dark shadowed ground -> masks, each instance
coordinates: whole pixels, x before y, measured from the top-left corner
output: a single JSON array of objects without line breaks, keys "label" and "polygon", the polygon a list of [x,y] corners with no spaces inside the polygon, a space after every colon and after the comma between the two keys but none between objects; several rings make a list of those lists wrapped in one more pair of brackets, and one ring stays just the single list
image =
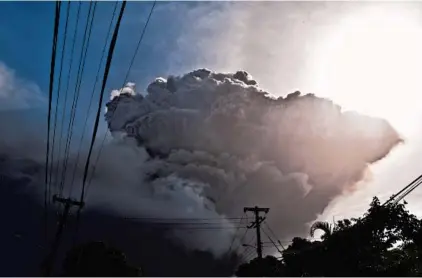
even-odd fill
[{"label": "dark shadowed ground", "polygon": [[[91,211],[83,214],[80,229],[78,241],[104,241],[125,252],[130,263],[142,268],[143,275],[148,276],[227,276],[232,274],[232,265],[215,260],[209,252],[188,252],[183,248],[172,243],[164,237],[162,230],[153,229],[145,224],[131,221],[114,216]],[[42,225],[43,206],[35,202],[28,194],[25,184],[25,180],[11,179],[3,176],[0,188],[2,198],[0,214],[2,221],[2,226],[0,230],[2,265],[0,272],[0,276],[40,276],[39,266],[44,255]],[[71,215],[60,251],[60,256],[56,261],[61,264],[65,251],[70,249],[75,229],[75,216]],[[50,226],[49,230],[51,239],[55,230],[53,220],[53,212],[50,212]]]}]

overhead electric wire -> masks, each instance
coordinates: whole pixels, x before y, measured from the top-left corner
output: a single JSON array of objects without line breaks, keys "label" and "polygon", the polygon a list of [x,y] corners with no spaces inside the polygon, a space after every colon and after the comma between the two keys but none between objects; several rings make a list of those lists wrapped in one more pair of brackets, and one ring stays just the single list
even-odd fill
[{"label": "overhead electric wire", "polygon": [[399,202],[407,196],[414,190],[422,183],[422,179],[421,178],[418,182],[413,185],[414,186],[408,187],[408,189],[404,192],[403,193],[403,194],[394,200],[394,204],[397,204]]},{"label": "overhead electric wire", "polygon": [[131,60],[131,62],[127,71],[126,74],[124,81],[121,88],[123,88],[127,81],[132,67],[140,47],[141,43],[142,42],[151,18],[155,8],[156,4],[157,1],[155,0],[153,3],[143,29],[141,33],[141,35],[138,41],[137,46],[135,50],[135,52]]},{"label": "overhead electric wire", "polygon": [[[110,42],[106,63],[104,68],[104,72],[102,82],[102,86],[99,95],[98,106],[94,126],[90,145],[85,165],[81,191],[80,198],[80,202],[84,205],[84,199],[86,182],[87,176],[90,160],[98,129],[100,112],[101,110],[104,92],[107,81],[110,68],[119,31],[121,22],[125,9],[127,1],[122,1],[122,3],[117,21],[114,27],[113,35]],[[76,218],[76,222],[74,235],[73,239],[74,245],[76,242],[78,233],[81,219],[81,214],[82,206],[80,206],[77,211]],[[115,14],[113,11],[113,19]],[[116,4],[118,3],[116,0]]]},{"label": "overhead electric wire", "polygon": [[50,188],[49,181],[49,174],[48,170],[49,162],[50,138],[51,113],[52,100],[54,84],[54,78],[56,57],[57,47],[58,34],[60,19],[61,2],[57,0],[55,7],[55,13],[54,26],[52,47],[52,51],[50,67],[49,95],[48,109],[47,130],[47,138],[46,155],[45,176],[44,205],[45,235],[47,239],[47,230],[48,214],[49,192]]},{"label": "overhead electric wire", "polygon": [[[79,98],[84,69],[87,56],[87,52],[88,52],[91,35],[92,30],[95,16],[97,2],[95,2],[93,8],[93,10],[89,28],[87,39],[87,44],[86,46],[83,60],[83,64],[81,70],[80,77],[77,83],[76,94],[76,101],[73,112],[72,123],[72,128],[69,141],[69,148],[70,150],[70,145],[73,132],[73,128],[75,117],[77,105]],[[80,148],[77,153],[77,156],[75,164],[69,191],[69,196],[71,196],[77,167],[80,154]],[[82,131],[82,138],[81,138],[83,141],[84,132],[84,128]],[[94,92],[94,88],[91,97],[91,103],[92,101],[92,96]],[[91,104],[92,103],[89,104],[88,113],[90,108]],[[88,116],[88,115],[87,115],[86,120],[87,122]],[[81,142],[80,146],[83,143]],[[69,152],[68,155],[69,157]]]},{"label": "overhead electric wire", "polygon": [[[100,100],[99,98],[97,113],[95,121],[94,126],[91,142],[85,166],[83,178],[82,187],[80,198],[80,202],[83,202],[84,200],[86,181],[91,157],[93,148],[98,130],[99,120],[104,92],[108,77],[109,72],[116,43],[121,22],[126,5],[127,1],[123,1],[117,22],[115,27],[108,54],[103,78],[102,86],[100,94]],[[77,213],[80,214],[80,208]]]},{"label": "overhead electric wire", "polygon": [[[397,197],[408,189],[417,184],[415,188],[422,182],[422,175],[420,175],[410,183],[402,189],[387,200],[383,205],[384,206],[394,201]],[[408,194],[412,191],[415,189],[412,189]],[[407,197],[407,194],[406,195]]]},{"label": "overhead electric wire", "polygon": [[280,250],[276,244],[272,239],[268,233],[265,233],[267,232],[263,229],[264,234],[265,234],[273,245],[282,256],[282,251]]},{"label": "overhead electric wire", "polygon": [[212,218],[186,218],[182,217],[178,218],[167,218],[147,217],[125,217],[122,219],[133,220],[141,220],[154,222],[155,221],[203,221],[220,220],[218,221],[225,220],[241,220],[244,218],[240,217],[235,217],[221,218],[216,217]]},{"label": "overhead electric wire", "polygon": [[[82,2],[79,2],[76,18],[75,28],[74,33],[74,35],[72,39],[72,46],[70,56],[69,64],[69,68],[66,85],[65,95],[64,102],[64,106],[62,110],[62,116],[60,130],[58,159],[57,158],[56,172],[55,177],[56,175],[56,183],[59,180],[60,164],[61,157],[60,157],[62,145],[63,137],[63,131],[65,119],[66,110],[68,95],[70,81],[72,69],[74,53],[77,35],[78,33],[78,29],[80,13]],[[60,180],[60,186],[58,186],[58,193],[60,194],[61,189],[60,188],[62,183]],[[62,178],[63,180],[63,172],[61,173]],[[63,171],[63,168],[61,170]]]},{"label": "overhead electric wire", "polygon": [[60,66],[58,82],[57,91],[56,105],[55,110],[53,134],[52,149],[50,168],[50,172],[49,176],[50,184],[52,183],[52,177],[54,161],[55,143],[56,132],[57,120],[58,110],[60,95],[62,71],[63,67],[64,56],[66,49],[66,44],[68,25],[69,17],[70,5],[70,1],[68,1],[66,16],[65,27],[64,36],[61,55],[60,61]]},{"label": "overhead electric wire", "polygon": [[250,259],[254,257],[256,251],[252,248],[247,248],[249,249],[245,249],[245,250],[241,255],[244,259],[246,261],[250,261]]},{"label": "overhead electric wire", "polygon": [[237,247],[234,252],[236,253],[238,249],[242,246],[242,243],[247,234],[247,233],[249,230],[248,226],[246,230],[245,228],[245,231],[239,241],[239,245]]},{"label": "overhead electric wire", "polygon": [[[231,229],[233,229],[233,226],[229,223],[208,222],[147,222],[143,221],[145,222],[140,222],[142,223],[150,225],[157,225],[157,226],[161,225],[166,226],[164,225],[183,226],[190,226],[188,225],[197,226],[208,226],[212,225],[222,227],[227,227]],[[237,227],[237,229],[247,227],[239,225],[239,227]]]},{"label": "overhead electric wire", "polygon": [[[149,14],[145,23],[139,39],[133,56],[132,57],[130,64],[125,76],[124,81],[121,87],[123,89],[127,81],[132,67],[140,47],[141,43],[142,42],[148,26],[153,13],[155,8],[156,4],[157,1],[155,0],[150,10]],[[101,142],[97,157],[93,165],[92,172],[89,180],[88,187],[89,187],[96,169],[96,165],[97,165],[108,134],[108,130],[107,130],[104,135],[102,142]],[[113,114],[110,121],[112,121],[114,116],[114,114]]]},{"label": "overhead electric wire", "polygon": [[[214,226],[227,227],[231,229],[233,229],[233,224],[238,224],[238,225],[237,229],[242,228],[247,226],[243,225],[242,227],[242,221],[240,221],[236,223],[224,221],[222,221],[223,219],[219,221],[212,221],[204,219],[205,220],[193,220],[183,221],[183,219],[173,219],[177,221],[168,221],[170,220],[162,221],[149,221],[151,220],[138,221],[141,223],[151,225],[157,225],[157,226],[161,225],[186,226],[192,225],[193,226],[210,226],[210,225]],[[128,219],[124,218],[122,218],[126,220]]]},{"label": "overhead electric wire", "polygon": [[227,256],[230,252],[231,251],[235,240],[237,236],[237,234],[241,226],[243,220],[246,215],[245,212],[242,216],[238,226],[237,227],[233,236],[232,239],[231,243],[228,250],[226,251],[225,255]]},{"label": "overhead electric wire", "polygon": [[[245,258],[246,261],[251,259],[256,250],[256,246],[251,245],[254,240],[255,242],[256,236],[256,234],[254,234],[249,242],[244,246],[244,250],[242,254],[243,256],[246,252],[247,254],[247,250],[251,250]],[[238,249],[237,247],[236,251],[236,253]],[[243,245],[239,245],[239,247],[241,246]],[[254,249],[249,249],[252,248]]]},{"label": "overhead electric wire", "polygon": [[[70,118],[68,128],[68,134],[65,151],[65,156],[61,182],[60,189],[60,195],[62,195],[65,183],[66,177],[66,172],[69,159],[70,150],[70,146],[73,134],[73,130],[75,115],[80,93],[80,85],[81,83],[87,55],[91,34],[93,20],[95,15],[96,3],[91,1],[89,7],[88,15],[83,38],[79,62],[76,84],[75,85],[75,91],[73,99]],[[94,5],[94,8],[92,14],[91,13],[92,5]]]},{"label": "overhead electric wire", "polygon": [[[86,127],[87,127],[89,116],[89,112],[91,109],[93,98],[98,81],[99,77],[106,51],[106,47],[107,47],[111,32],[112,24],[114,20],[116,13],[118,3],[116,0],[114,7],[111,20],[107,31],[107,35],[105,40],[104,45],[101,56],[100,61],[96,75],[95,81],[93,87],[87,111],[87,117],[85,118],[85,122],[82,131],[82,135],[79,144],[78,152],[77,153],[76,164],[73,173],[72,179],[72,183],[70,184],[73,184],[75,177],[81,151]],[[69,193],[69,196],[73,195],[72,194],[72,186]]]},{"label": "overhead electric wire", "polygon": [[272,235],[277,241],[282,248],[284,251],[285,249],[281,241],[279,240],[274,232],[266,221],[265,220],[264,224],[270,232]]},{"label": "overhead electric wire", "polygon": [[67,129],[67,134],[65,147],[63,163],[62,170],[62,176],[60,184],[60,195],[63,195],[63,191],[65,183],[66,178],[66,174],[69,155],[70,142],[72,137],[73,131],[73,122],[75,115],[75,103],[77,96],[77,90],[81,74],[81,68],[84,63],[84,53],[87,34],[88,26],[89,26],[92,6],[92,2],[90,2],[84,33],[82,41],[81,51],[80,54],[77,74],[76,75],[75,90],[71,107],[68,126]]},{"label": "overhead electric wire", "polygon": [[[212,226],[210,227],[195,227],[171,226],[171,225],[167,227],[157,227],[161,229],[170,228],[173,230],[229,230],[233,228],[231,227]],[[156,226],[151,225],[153,226],[147,226],[141,227],[145,229],[150,229],[156,227]],[[242,229],[247,229],[247,227],[242,227]]]}]

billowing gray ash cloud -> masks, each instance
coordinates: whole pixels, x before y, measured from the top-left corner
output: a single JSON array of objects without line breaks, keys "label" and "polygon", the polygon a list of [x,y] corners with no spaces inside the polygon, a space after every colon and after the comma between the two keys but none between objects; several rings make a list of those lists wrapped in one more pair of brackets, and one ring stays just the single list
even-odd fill
[{"label": "billowing gray ash cloud", "polygon": [[[145,94],[136,93],[134,84],[128,84],[124,89],[113,91],[105,116],[114,139],[104,147],[87,195],[86,228],[81,229],[87,238],[98,240],[114,238],[126,246],[123,250],[138,258],[150,275],[229,275],[217,266],[215,258],[226,254],[239,222],[231,219],[242,215],[244,206],[265,206],[271,209],[266,219],[280,239],[289,239],[293,236],[308,233],[308,223],[316,219],[333,198],[345,191],[355,188],[356,182],[362,180],[368,171],[368,165],[386,156],[394,146],[402,140],[386,121],[343,111],[330,101],[308,94],[293,93],[285,97],[276,98],[261,90],[255,81],[245,72],[230,74],[215,73],[202,69],[178,77],[158,78],[149,85]],[[1,236],[9,246],[4,250],[17,250],[18,246],[9,240],[10,234],[18,229],[28,229],[27,235],[31,234],[39,219],[38,210],[30,206],[26,196],[39,194],[42,200],[45,133],[29,129],[31,121],[25,119],[11,121],[10,115],[0,115],[0,129],[5,132],[0,141],[0,175],[2,179],[2,192],[12,208],[19,204],[13,215],[6,210],[2,217],[11,223]],[[179,229],[174,226],[152,226],[144,220],[121,220],[121,216],[140,218],[185,218],[212,219],[225,229]],[[83,163],[79,163],[75,183],[80,184]],[[72,153],[69,163],[72,172],[76,156]],[[111,225],[105,220],[109,218],[120,219]],[[75,185],[74,197],[79,197],[80,189]],[[67,176],[65,190],[66,195],[71,177]],[[16,267],[11,267],[9,275],[16,275]],[[161,260],[162,254],[167,254],[169,260]],[[27,263],[33,262],[33,258],[28,255]],[[28,124],[28,130],[18,131],[25,127],[24,123]],[[82,153],[80,162],[84,160],[86,153]],[[28,245],[22,245],[27,255]],[[8,261],[23,262],[21,258]],[[56,179],[51,184],[60,184]]]},{"label": "billowing gray ash cloud", "polygon": [[[395,145],[401,142],[399,135],[386,121],[345,111],[330,101],[311,94],[292,93],[285,97],[276,98],[261,89],[248,73],[240,71],[233,74],[215,73],[205,69],[199,69],[184,75],[157,79],[148,86],[146,94],[136,93],[134,84],[130,83],[121,90],[113,91],[105,116],[110,130],[119,143],[117,148],[110,149],[102,163],[119,164],[125,178],[97,195],[104,203],[123,213],[157,217],[222,217],[230,226],[230,218],[242,215],[244,206],[265,206],[271,209],[267,217],[268,222],[280,239],[307,232],[307,224],[315,219],[334,197],[351,188],[364,177],[368,170],[368,165],[385,157]],[[223,254],[233,235],[233,231],[206,233],[197,232],[188,236],[184,233],[175,231],[171,233],[189,247],[202,250],[211,250],[216,254]],[[100,165],[95,180],[100,184],[110,183],[111,175],[106,179]]]}]

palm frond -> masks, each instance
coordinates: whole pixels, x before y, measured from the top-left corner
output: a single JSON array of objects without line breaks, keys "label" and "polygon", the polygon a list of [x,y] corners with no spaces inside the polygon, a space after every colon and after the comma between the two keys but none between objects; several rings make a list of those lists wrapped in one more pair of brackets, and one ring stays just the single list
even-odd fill
[{"label": "palm frond", "polygon": [[329,223],[321,221],[314,222],[310,229],[310,236],[313,237],[316,230],[322,230],[326,236],[328,236],[332,234],[332,231],[331,226]]}]

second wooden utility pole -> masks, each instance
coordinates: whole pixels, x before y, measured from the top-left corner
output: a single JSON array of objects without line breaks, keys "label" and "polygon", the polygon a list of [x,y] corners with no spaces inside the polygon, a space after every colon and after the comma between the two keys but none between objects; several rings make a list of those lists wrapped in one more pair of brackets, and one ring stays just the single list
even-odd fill
[{"label": "second wooden utility pole", "polygon": [[70,212],[70,207],[75,206],[82,208],[84,205],[84,203],[68,198],[64,198],[53,195],[53,203],[59,203],[64,204],[64,209],[62,214],[59,219],[58,225],[53,243],[49,254],[44,263],[44,268],[43,272],[44,276],[50,276],[54,265],[54,261],[60,242],[64,227],[67,221],[68,216]]},{"label": "second wooden utility pole", "polygon": [[269,212],[269,208],[261,208],[257,206],[253,207],[246,207],[244,208],[244,212],[250,211],[254,213],[255,215],[255,222],[254,222],[247,228],[251,228],[255,227],[256,228],[257,246],[257,254],[259,259],[262,259],[262,245],[260,229],[261,229],[261,224],[265,219],[265,217],[260,217],[259,214],[261,212],[267,213]]}]

